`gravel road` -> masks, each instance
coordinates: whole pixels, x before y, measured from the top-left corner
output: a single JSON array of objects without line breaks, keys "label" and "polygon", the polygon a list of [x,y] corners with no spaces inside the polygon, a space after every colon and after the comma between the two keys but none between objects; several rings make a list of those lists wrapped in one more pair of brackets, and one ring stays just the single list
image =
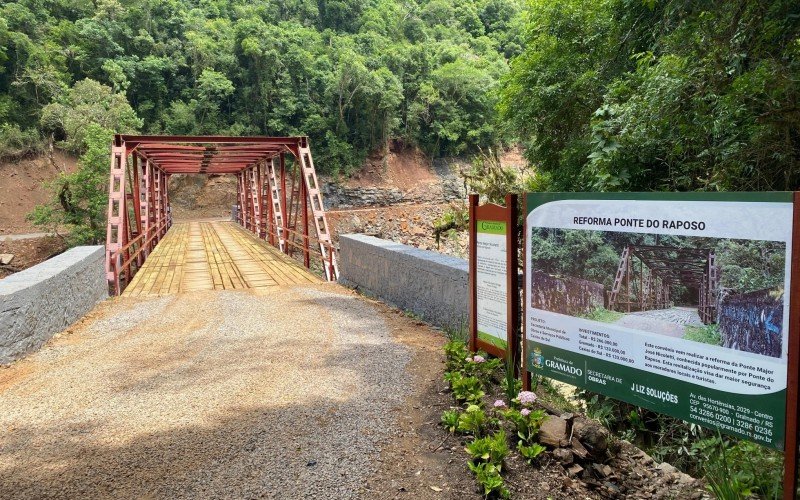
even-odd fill
[{"label": "gravel road", "polygon": [[685,326],[703,326],[696,309],[684,307],[674,307],[667,309],[651,310],[626,314],[614,324],[630,328],[659,334],[677,338],[681,338],[685,333]]},{"label": "gravel road", "polygon": [[393,339],[383,310],[333,285],[291,286],[260,295],[247,291],[201,292],[144,300],[118,299],[105,303],[88,318],[27,359],[0,371],[0,497],[27,498],[69,497],[204,498],[355,498],[363,481],[379,467],[376,461],[411,385],[406,366],[411,356],[408,348]]}]

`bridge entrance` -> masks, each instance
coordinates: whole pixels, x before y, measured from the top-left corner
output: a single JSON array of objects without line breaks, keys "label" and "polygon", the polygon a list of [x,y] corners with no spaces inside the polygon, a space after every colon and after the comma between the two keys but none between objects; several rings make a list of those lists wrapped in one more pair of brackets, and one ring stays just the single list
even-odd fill
[{"label": "bridge entrance", "polygon": [[[118,295],[135,281],[135,293],[161,293],[186,289],[247,288],[307,278],[310,274],[291,265],[283,271],[278,271],[277,264],[287,264],[285,256],[297,258],[308,269],[317,269],[329,280],[335,280],[338,274],[335,254],[307,137],[142,136],[116,135],[112,144],[106,253],[106,273],[111,289]],[[237,201],[234,224],[213,223],[173,225],[167,182],[172,174],[229,174],[237,176]],[[135,280],[138,271],[145,269],[144,275]],[[144,265],[149,258],[154,260],[150,266]],[[162,239],[165,246],[157,248]],[[257,238],[274,248],[258,242]]]}]

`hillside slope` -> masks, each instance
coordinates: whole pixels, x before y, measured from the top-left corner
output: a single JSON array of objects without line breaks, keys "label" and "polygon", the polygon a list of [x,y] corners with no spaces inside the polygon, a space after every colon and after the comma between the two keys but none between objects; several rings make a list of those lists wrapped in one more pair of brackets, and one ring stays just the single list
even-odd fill
[{"label": "hillside slope", "polygon": [[77,167],[77,158],[59,150],[54,150],[52,156],[46,155],[15,161],[0,161],[0,235],[28,233],[41,231],[25,219],[26,214],[33,210],[36,205],[48,202],[51,196],[49,190],[45,187],[46,183],[55,179],[60,173],[69,173],[75,171]]}]

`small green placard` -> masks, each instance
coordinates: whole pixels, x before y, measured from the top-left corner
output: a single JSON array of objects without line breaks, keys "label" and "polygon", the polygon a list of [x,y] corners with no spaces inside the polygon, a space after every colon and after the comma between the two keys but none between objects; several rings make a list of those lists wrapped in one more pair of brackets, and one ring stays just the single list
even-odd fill
[{"label": "small green placard", "polygon": [[487,234],[506,235],[506,223],[499,221],[493,221],[477,220],[477,232]]}]

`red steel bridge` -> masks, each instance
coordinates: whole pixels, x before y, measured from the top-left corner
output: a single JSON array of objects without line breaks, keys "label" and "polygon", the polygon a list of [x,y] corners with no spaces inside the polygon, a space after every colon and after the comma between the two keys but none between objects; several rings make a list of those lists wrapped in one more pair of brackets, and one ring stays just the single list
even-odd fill
[{"label": "red steel bridge", "polygon": [[[111,149],[111,171],[109,188],[106,272],[111,289],[118,295],[126,288],[173,224],[169,202],[168,181],[172,174],[229,174],[237,176],[237,222],[254,236],[266,242],[279,252],[300,259],[305,267],[320,270],[329,281],[338,277],[337,263],[307,137],[150,136],[136,135],[115,135]],[[258,261],[275,260],[262,256],[245,243],[241,245]],[[223,237],[235,242],[236,234],[225,229]],[[219,261],[219,253],[212,248],[208,253]],[[229,275],[241,275],[235,269]]]}]

